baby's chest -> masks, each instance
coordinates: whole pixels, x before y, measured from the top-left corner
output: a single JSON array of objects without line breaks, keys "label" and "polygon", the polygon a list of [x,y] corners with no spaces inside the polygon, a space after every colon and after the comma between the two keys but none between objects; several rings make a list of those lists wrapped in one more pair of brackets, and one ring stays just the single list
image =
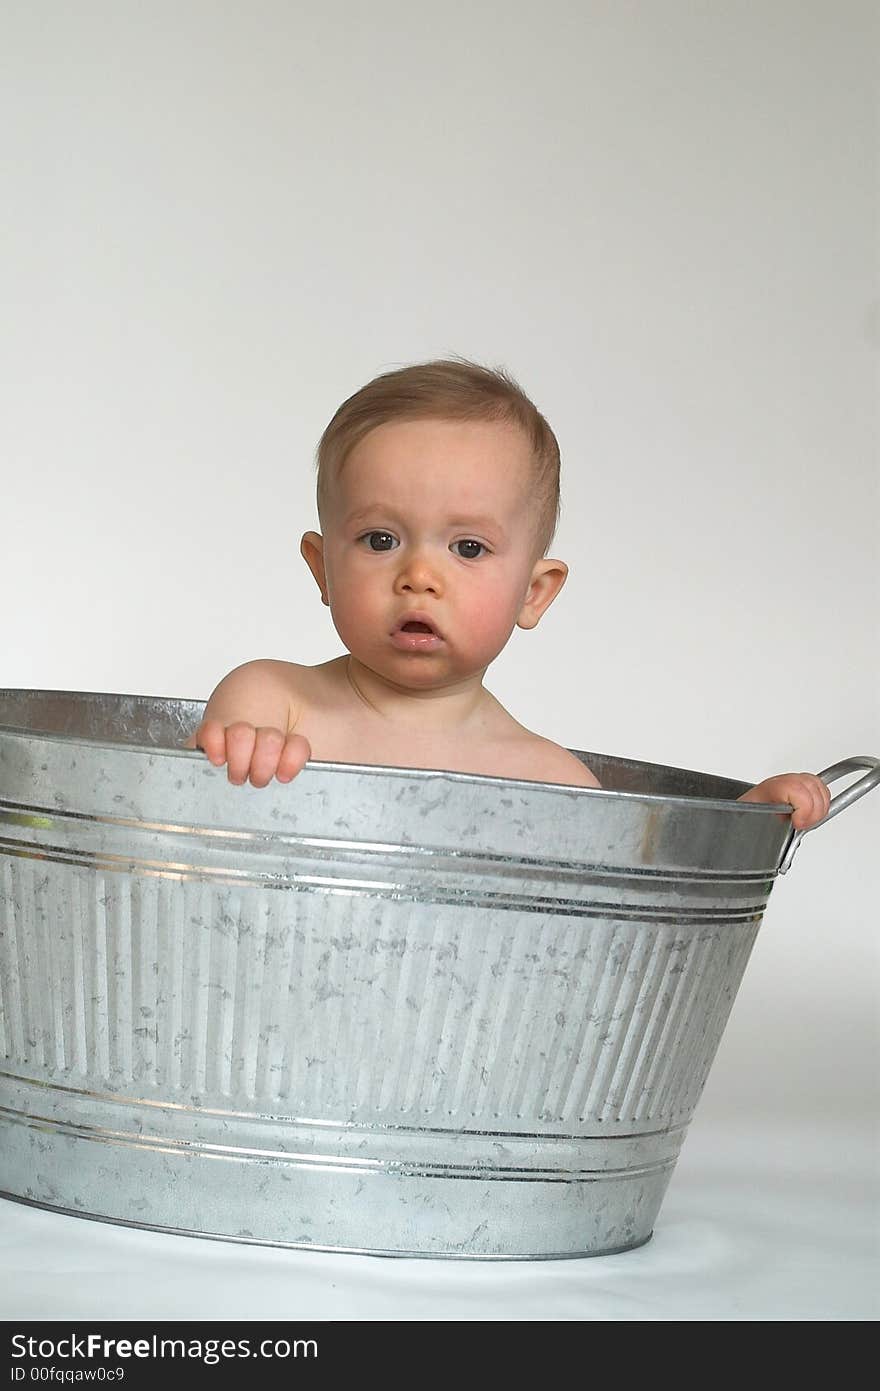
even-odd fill
[{"label": "baby's chest", "polygon": [[304,713],[296,728],[310,741],[312,760],[345,762],[387,766],[440,769],[496,776],[518,776],[500,748],[486,741],[463,740],[459,734],[439,738],[424,732],[413,732],[403,728],[385,730],[357,717],[313,710]]}]

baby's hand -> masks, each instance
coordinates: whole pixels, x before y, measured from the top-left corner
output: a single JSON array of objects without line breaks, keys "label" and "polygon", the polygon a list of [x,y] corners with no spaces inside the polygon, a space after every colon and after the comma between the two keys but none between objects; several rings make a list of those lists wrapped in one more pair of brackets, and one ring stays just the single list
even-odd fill
[{"label": "baby's hand", "polygon": [[829,810],[831,798],[830,790],[817,776],[807,773],[789,773],[772,777],[758,784],[740,797],[740,801],[787,803],[792,806],[791,825],[798,830],[807,830],[822,820]]},{"label": "baby's hand", "polygon": [[265,787],[275,776],[279,782],[287,783],[297,775],[311,756],[311,747],[304,735],[293,733],[286,735],[278,728],[260,727],[241,721],[225,726],[220,719],[207,719],[200,726],[193,739],[194,746],[203,750],[214,766],[228,765],[228,781],[241,786],[248,778],[255,788]]}]

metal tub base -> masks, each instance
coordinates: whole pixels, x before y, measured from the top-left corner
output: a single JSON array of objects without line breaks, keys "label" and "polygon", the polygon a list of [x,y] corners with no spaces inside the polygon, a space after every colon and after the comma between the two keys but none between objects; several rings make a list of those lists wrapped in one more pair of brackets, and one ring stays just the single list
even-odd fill
[{"label": "metal tub base", "polygon": [[[648,1241],[681,1143],[681,1133],[609,1139],[546,1140],[533,1136],[489,1135],[466,1137],[402,1131],[391,1136],[361,1131],[140,1105],[91,1097],[84,1101],[54,1088],[6,1080],[2,1090],[5,1195],[65,1213],[183,1234],[283,1246],[387,1255],[482,1259],[564,1258],[624,1251]],[[438,1166],[434,1156],[455,1151],[456,1162]]]}]

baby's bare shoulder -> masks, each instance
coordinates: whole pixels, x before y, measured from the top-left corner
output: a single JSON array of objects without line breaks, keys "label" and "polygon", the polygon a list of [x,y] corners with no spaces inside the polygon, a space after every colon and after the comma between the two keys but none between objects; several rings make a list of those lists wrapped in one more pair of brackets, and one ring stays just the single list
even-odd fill
[{"label": "baby's bare shoulder", "polygon": [[527,738],[520,741],[517,751],[517,760],[524,770],[518,774],[510,774],[534,780],[571,785],[597,788],[601,785],[595,776],[585,764],[567,749],[541,736],[529,733]]},{"label": "baby's bare shoulder", "polygon": [[285,734],[294,730],[311,688],[309,668],[281,660],[264,658],[249,661],[232,670],[220,681],[207,702],[203,719],[216,719],[226,724],[236,721],[281,729]]},{"label": "baby's bare shoulder", "polygon": [[267,689],[295,695],[309,686],[309,674],[311,669],[302,665],[279,659],[262,658],[252,660],[233,670],[224,679],[220,686],[233,687],[238,691]]},{"label": "baby's bare shoulder", "polygon": [[340,696],[350,695],[350,688],[346,677],[344,659],[336,659],[313,666],[277,659],[256,659],[231,674],[232,678],[240,675],[241,688],[265,692],[289,701],[289,733],[298,727],[305,717],[325,717],[336,708]]}]

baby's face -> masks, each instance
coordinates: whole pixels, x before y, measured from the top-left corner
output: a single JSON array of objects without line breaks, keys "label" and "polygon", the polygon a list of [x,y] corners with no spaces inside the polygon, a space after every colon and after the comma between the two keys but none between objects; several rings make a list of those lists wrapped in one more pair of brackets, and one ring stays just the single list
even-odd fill
[{"label": "baby's face", "polygon": [[[536,558],[534,515],[530,504],[532,471],[528,441],[518,428],[502,423],[419,420],[385,424],[371,431],[350,453],[335,483],[325,523],[322,566],[306,555],[330,607],[335,627],[347,650],[366,666],[398,685],[419,689],[456,682],[484,670],[505,645],[522,612],[536,570],[547,563]],[[410,614],[421,614],[433,632],[399,627]]]}]

